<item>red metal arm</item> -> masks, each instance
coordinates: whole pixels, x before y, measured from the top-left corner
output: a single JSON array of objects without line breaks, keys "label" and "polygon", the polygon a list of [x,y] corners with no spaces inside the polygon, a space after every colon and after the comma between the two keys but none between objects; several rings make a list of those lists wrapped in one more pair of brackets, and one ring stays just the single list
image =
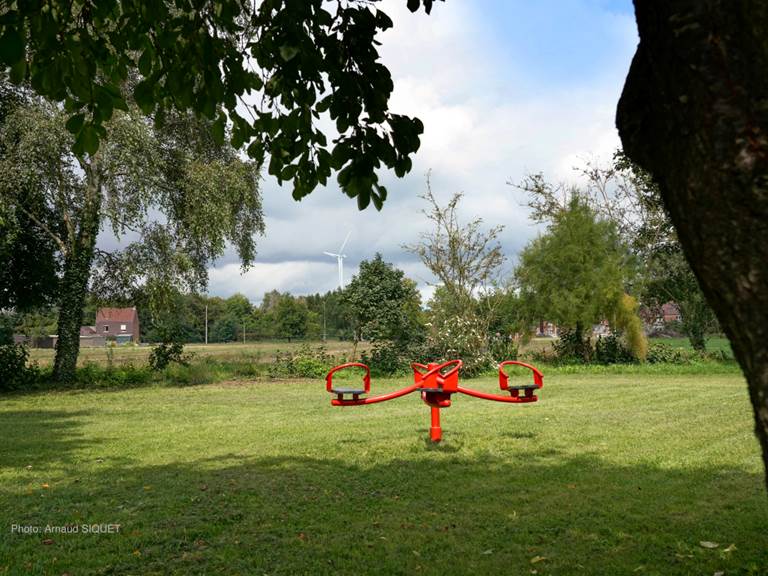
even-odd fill
[{"label": "red metal arm", "polygon": [[334,367],[326,374],[326,387],[328,392],[333,392],[333,388],[332,381],[334,373],[343,369],[354,367],[364,368],[367,373],[363,376],[364,390],[365,393],[369,393],[370,389],[370,370],[368,366],[364,364],[356,362],[351,362]]},{"label": "red metal arm", "polygon": [[419,388],[419,384],[415,384],[391,393],[373,397],[354,400],[346,400],[332,399],[332,405],[337,406],[356,406],[376,403],[389,400],[403,396],[415,391]]},{"label": "red metal arm", "polygon": [[504,390],[508,390],[508,384],[509,376],[504,371],[504,366],[513,365],[521,366],[532,371],[534,382],[538,389],[543,387],[543,374],[535,367],[529,364],[517,361],[513,361],[505,361],[499,364],[499,379],[500,389]]},{"label": "red metal arm", "polygon": [[523,403],[536,402],[539,398],[535,396],[505,396],[490,394],[459,386],[457,389],[458,392],[475,397],[488,400],[511,403]]}]

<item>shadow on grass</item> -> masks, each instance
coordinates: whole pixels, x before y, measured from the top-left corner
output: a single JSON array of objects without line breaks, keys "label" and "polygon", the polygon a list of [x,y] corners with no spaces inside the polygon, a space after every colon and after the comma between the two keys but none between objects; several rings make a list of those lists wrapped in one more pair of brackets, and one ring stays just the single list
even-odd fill
[{"label": "shadow on grass", "polygon": [[[765,574],[768,567],[766,528],[768,508],[760,476],[733,469],[664,470],[648,465],[621,466],[593,457],[565,457],[554,449],[532,450],[506,460],[490,454],[460,455],[461,447],[448,442],[427,451],[418,446],[397,458],[371,462],[357,445],[346,447],[345,459],[286,456],[246,458],[236,455],[158,466],[131,467],[119,464],[86,472],[69,465],[79,481],[64,481],[48,490],[20,496],[7,486],[0,486],[0,497],[10,504],[1,510],[0,573],[79,574],[530,574],[697,574]],[[22,450],[66,468],[68,451],[84,440],[77,435],[76,418],[87,413],[17,412],[4,421],[4,441],[25,442]],[[8,534],[11,524],[21,522],[41,526],[120,523],[119,534]],[[700,546],[702,540],[719,544],[714,550]],[[23,433],[28,427],[43,431],[32,437]]]},{"label": "shadow on grass", "polygon": [[3,411],[0,415],[0,462],[0,468],[24,466],[45,465],[52,461],[61,462],[69,462],[71,453],[94,443],[92,439],[87,438],[78,430],[80,419],[90,415],[90,411],[22,410],[17,411]]}]

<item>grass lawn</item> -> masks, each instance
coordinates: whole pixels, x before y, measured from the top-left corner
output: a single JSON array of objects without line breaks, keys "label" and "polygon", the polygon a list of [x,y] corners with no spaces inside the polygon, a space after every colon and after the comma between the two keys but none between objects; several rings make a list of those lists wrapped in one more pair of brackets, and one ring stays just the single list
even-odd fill
[{"label": "grass lawn", "polygon": [[[11,396],[0,399],[0,574],[133,574],[137,575],[270,574],[607,574],[768,574],[768,506],[745,384],[739,375],[552,375],[546,379],[541,403],[515,407],[461,396],[443,413],[444,443],[435,447],[426,442],[429,412],[415,395],[370,407],[332,408],[321,381],[258,382],[181,388],[154,387],[108,392],[63,392]],[[119,534],[11,534],[11,524],[42,526],[120,523]],[[397,381],[374,381],[374,391],[394,390]],[[497,385],[489,379],[464,383],[490,391]]]},{"label": "grass lawn", "polygon": [[[304,343],[300,341],[284,341],[274,342],[266,341],[253,343],[199,344],[185,344],[184,349],[185,353],[190,353],[199,358],[212,357],[223,361],[240,359],[246,357],[255,361],[271,361],[277,351],[297,350]],[[107,365],[111,349],[113,364],[118,365],[131,363],[138,366],[146,364],[153,345],[128,346],[103,347],[81,347],[77,365],[82,366],[88,363]],[[41,366],[47,366],[53,363],[56,350],[34,348],[30,350],[30,360]],[[336,355],[341,354],[350,354],[353,348],[353,342],[330,340],[325,345],[328,353]],[[322,341],[313,341],[309,344],[314,347],[322,345]],[[365,345],[360,345],[357,350],[367,349]]]}]

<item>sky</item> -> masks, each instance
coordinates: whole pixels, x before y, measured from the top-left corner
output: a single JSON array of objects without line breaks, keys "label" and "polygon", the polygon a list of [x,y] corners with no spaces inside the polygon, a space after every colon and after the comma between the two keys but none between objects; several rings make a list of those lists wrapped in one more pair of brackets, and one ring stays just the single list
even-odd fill
[{"label": "sky", "polygon": [[298,295],[323,292],[338,287],[337,261],[322,252],[336,252],[349,231],[343,275],[348,283],[361,262],[379,252],[417,282],[426,300],[436,279],[403,245],[413,243],[429,226],[422,213],[427,172],[431,173],[432,190],[442,202],[458,191],[465,195],[459,212],[464,221],[479,217],[488,226],[505,225],[500,242],[507,259],[505,273],[511,272],[518,252],[539,232],[530,222],[522,193],[507,182],[519,183],[526,174],[540,172],[551,182],[573,182],[576,178],[575,168],[589,159],[608,161],[620,142],[614,124],[615,108],[638,41],[631,0],[455,0],[435,3],[431,14],[408,12],[405,0],[384,0],[379,6],[394,19],[394,28],[380,35],[382,60],[392,73],[395,89],[390,102],[391,111],[420,117],[425,127],[421,147],[413,159],[413,170],[402,180],[386,170],[378,175],[390,193],[382,211],[358,211],[356,201],[347,198],[333,181],[300,202],[293,201],[289,185],[280,186],[266,173],[262,187],[267,234],[259,238],[256,263],[244,274],[235,254],[229,250],[209,271],[209,295],[227,297],[239,291],[257,304],[266,292],[276,289]]}]

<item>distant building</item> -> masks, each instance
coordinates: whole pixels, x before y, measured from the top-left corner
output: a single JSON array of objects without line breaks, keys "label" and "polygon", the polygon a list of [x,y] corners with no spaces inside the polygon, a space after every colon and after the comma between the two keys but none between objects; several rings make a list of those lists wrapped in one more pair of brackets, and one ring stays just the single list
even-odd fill
[{"label": "distant building", "polygon": [[84,335],[82,331],[93,329],[93,335],[100,336],[111,340],[113,336],[118,344],[133,342],[138,344],[140,341],[140,327],[138,314],[136,307],[130,308],[100,308],[97,312],[95,326],[81,327],[81,336]]},{"label": "distant building", "polygon": [[681,321],[681,315],[680,310],[677,304],[673,302],[667,302],[661,306],[661,318],[664,323],[676,321]]}]

